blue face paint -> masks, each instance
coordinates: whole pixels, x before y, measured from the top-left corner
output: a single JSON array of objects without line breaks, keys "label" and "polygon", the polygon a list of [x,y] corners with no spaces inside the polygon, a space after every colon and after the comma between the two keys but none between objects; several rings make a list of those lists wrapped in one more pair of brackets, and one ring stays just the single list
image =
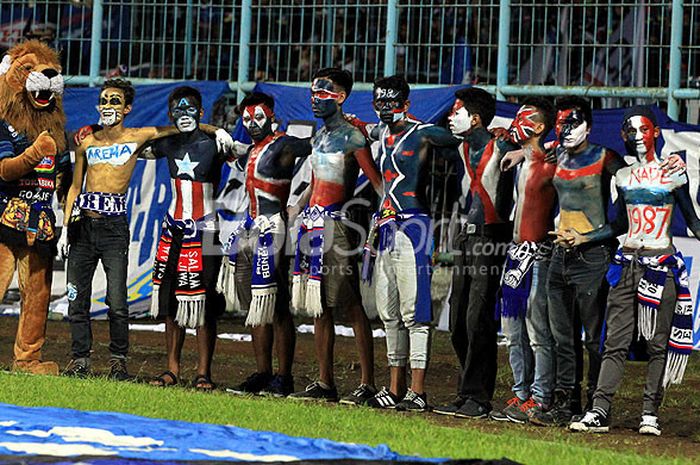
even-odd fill
[{"label": "blue face paint", "polygon": [[331,80],[324,78],[318,78],[313,81],[311,89],[311,105],[314,116],[318,118],[328,118],[340,110],[340,106],[337,101],[342,96],[335,91],[334,84]]}]

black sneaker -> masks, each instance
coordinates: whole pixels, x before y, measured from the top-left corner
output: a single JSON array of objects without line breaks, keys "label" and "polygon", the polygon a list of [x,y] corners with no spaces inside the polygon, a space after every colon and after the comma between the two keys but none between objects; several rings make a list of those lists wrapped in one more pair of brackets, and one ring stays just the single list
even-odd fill
[{"label": "black sneaker", "polygon": [[266,387],[259,392],[260,395],[264,395],[276,397],[285,397],[294,392],[294,381],[291,375],[284,375],[275,374]]},{"label": "black sneaker", "polygon": [[463,406],[466,401],[465,397],[457,396],[451,403],[444,405],[434,407],[432,411],[438,414],[445,415],[454,416],[457,411]]},{"label": "black sneaker", "polygon": [[463,418],[478,419],[487,418],[492,410],[492,406],[488,402],[483,404],[473,399],[467,399],[463,405],[455,412],[454,416],[459,418]]},{"label": "black sneaker", "polygon": [[67,376],[80,378],[84,378],[89,376],[92,374],[90,366],[90,359],[86,357],[81,358],[71,359],[65,369],[63,370],[62,375]]},{"label": "black sneaker", "polygon": [[332,402],[338,402],[338,394],[335,386],[331,387],[319,381],[317,381],[307,386],[305,390],[288,395],[290,399],[323,401]]},{"label": "black sneaker", "polygon": [[109,359],[109,364],[110,368],[108,376],[109,379],[117,381],[128,381],[133,378],[128,374],[126,360],[125,358],[119,358],[115,357]]},{"label": "black sneaker", "polygon": [[273,376],[269,373],[263,373],[257,372],[248,376],[245,381],[233,388],[227,389],[228,392],[241,395],[252,394],[256,394],[263,390],[271,383]]},{"label": "black sneaker", "polygon": [[586,412],[580,420],[571,422],[568,428],[570,431],[581,432],[604,433],[609,432],[609,419],[607,414],[602,408],[594,408],[591,410]]},{"label": "black sneaker", "polygon": [[362,383],[353,392],[339,401],[340,404],[353,405],[359,406],[364,404],[371,399],[377,394],[376,388],[370,385]]},{"label": "black sneaker", "polygon": [[554,395],[554,400],[551,409],[547,411],[535,411],[530,417],[530,423],[540,426],[567,426],[571,421],[573,416],[570,405],[571,405],[571,393],[564,390],[555,390]]},{"label": "black sneaker", "polygon": [[375,396],[367,401],[365,405],[372,408],[387,409],[394,409],[400,401],[399,397],[392,393],[384,386]]},{"label": "black sneaker", "polygon": [[424,412],[428,410],[427,397],[425,393],[419,394],[409,389],[404,397],[394,408],[399,411]]}]

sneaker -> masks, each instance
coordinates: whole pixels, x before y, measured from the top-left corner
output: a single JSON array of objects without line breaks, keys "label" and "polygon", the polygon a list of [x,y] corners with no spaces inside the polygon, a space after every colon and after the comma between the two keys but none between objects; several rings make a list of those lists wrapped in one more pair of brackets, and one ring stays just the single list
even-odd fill
[{"label": "sneaker", "polygon": [[428,407],[427,402],[427,397],[425,393],[419,394],[415,392],[409,389],[404,397],[394,408],[398,411],[402,411],[423,412],[427,411]]},{"label": "sneaker", "polygon": [[370,399],[366,401],[365,405],[372,408],[389,409],[394,409],[400,401],[399,397],[390,392],[386,387],[384,387]]},{"label": "sneaker", "polygon": [[483,404],[473,399],[467,399],[463,405],[455,412],[454,416],[459,418],[463,418],[478,419],[487,418],[492,410],[492,407],[490,403],[485,403]]},{"label": "sneaker", "polygon": [[289,375],[284,375],[275,374],[266,387],[259,391],[259,394],[274,397],[286,397],[294,392],[294,383],[293,376]]},{"label": "sneaker", "polygon": [[529,419],[532,424],[540,426],[568,426],[573,417],[570,405],[570,401],[571,395],[570,391],[560,390],[555,390],[554,395],[554,400],[551,409],[546,411],[542,410],[535,411]]},{"label": "sneaker", "polygon": [[316,381],[306,387],[304,391],[294,393],[287,396],[291,399],[324,401],[331,402],[338,402],[338,394],[335,386],[331,387],[320,381]]},{"label": "sneaker", "polygon": [[658,418],[656,415],[648,414],[643,414],[642,418],[640,423],[638,433],[644,435],[648,435],[661,436],[661,429],[658,422]]},{"label": "sneaker", "polygon": [[517,424],[526,424],[529,420],[529,416],[528,414],[529,410],[536,406],[537,402],[531,397],[525,402],[520,402],[520,405],[516,408],[515,404],[504,409],[504,412],[508,419],[510,421]]},{"label": "sneaker", "polygon": [[586,412],[580,420],[571,422],[568,428],[571,431],[580,432],[603,433],[609,432],[609,419],[607,413],[601,408],[594,408],[591,410]]},{"label": "sneaker", "polygon": [[342,404],[359,406],[364,404],[371,399],[374,398],[377,393],[376,388],[370,385],[362,383],[351,394],[343,398],[338,402]]},{"label": "sneaker", "polygon": [[451,403],[445,405],[437,406],[433,408],[433,412],[439,414],[443,415],[454,416],[457,411],[463,406],[467,399],[461,396],[457,396]]},{"label": "sneaker", "polygon": [[495,421],[510,421],[507,414],[508,410],[515,410],[519,411],[520,406],[523,402],[516,396],[506,402],[506,406],[503,410],[499,410],[493,409],[489,414],[489,418]]},{"label": "sneaker", "polygon": [[67,376],[80,378],[84,378],[89,376],[92,374],[90,366],[91,366],[90,359],[86,357],[71,359],[65,369],[63,370],[62,375]]},{"label": "sneaker", "polygon": [[233,388],[226,390],[229,392],[240,395],[253,394],[257,394],[261,391],[269,386],[272,381],[273,377],[270,373],[265,373],[257,372],[248,376],[245,381]]},{"label": "sneaker", "polygon": [[528,416],[528,420],[532,418],[532,417],[536,415],[540,415],[549,410],[549,405],[538,401],[532,398],[532,404],[528,406],[528,407],[525,411],[526,415]]},{"label": "sneaker", "polygon": [[126,358],[114,357],[109,359],[109,364],[110,368],[108,376],[109,379],[117,381],[128,381],[133,378],[128,374],[126,360]]}]

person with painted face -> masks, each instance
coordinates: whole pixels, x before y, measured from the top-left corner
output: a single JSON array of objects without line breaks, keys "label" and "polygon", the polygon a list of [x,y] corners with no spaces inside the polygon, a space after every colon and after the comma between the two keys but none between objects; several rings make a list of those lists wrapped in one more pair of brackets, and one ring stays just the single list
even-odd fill
[{"label": "person with painted face", "polygon": [[486,418],[491,410],[491,401],[494,393],[497,368],[497,334],[498,324],[494,316],[498,288],[506,249],[512,237],[512,226],[508,221],[512,207],[513,177],[512,172],[500,172],[500,162],[506,153],[520,147],[509,140],[494,137],[487,129],[495,114],[496,100],[483,89],[471,88],[457,91],[449,122],[451,132],[464,139],[459,148],[462,163],[464,196],[471,199],[460,216],[463,225],[460,233],[454,240],[455,258],[450,305],[451,315],[450,327],[452,343],[460,362],[461,368],[457,396],[451,404],[435,407],[436,413],[467,418]]},{"label": "person with painted face", "polygon": [[523,162],[516,172],[516,202],[514,216],[513,242],[509,244],[496,311],[500,315],[502,331],[506,337],[510,363],[514,379],[513,391],[514,397],[508,401],[502,412],[493,412],[491,418],[498,420],[508,420],[520,424],[525,423],[536,410],[546,408],[551,401],[554,373],[554,342],[549,325],[547,302],[546,280],[552,246],[547,233],[553,228],[554,209],[556,202],[556,193],[552,182],[556,165],[546,161],[544,139],[554,124],[555,109],[546,99],[533,97],[524,101],[509,129],[510,138],[522,147]]},{"label": "person with painted face", "polygon": [[346,216],[346,204],[352,199],[360,168],[365,172],[376,192],[381,193],[381,178],[362,133],[345,120],[341,107],[352,90],[353,81],[350,72],[334,68],[325,68],[315,73],[311,86],[311,105],[315,117],[323,119],[323,126],[312,139],[310,200],[303,214],[297,242],[292,285],[292,306],[298,312],[305,312],[314,318],[316,356],[319,364],[320,378],[303,391],[290,396],[299,399],[335,401],[339,398],[333,376],[334,318],[345,308],[352,322],[360,357],[362,377],[360,386],[349,396],[343,399],[343,403],[362,404],[375,395],[373,368],[373,345],[371,329],[360,299],[356,248]]},{"label": "person with painted face", "polygon": [[[433,315],[431,301],[431,258],[433,247],[433,230],[426,197],[429,155],[432,147],[453,147],[453,151],[441,150],[439,154],[455,161],[459,159],[456,147],[462,142],[445,129],[431,124],[423,124],[407,118],[407,111],[410,105],[408,84],[402,75],[378,78],[374,83],[373,104],[381,120],[380,148],[380,167],[384,180],[384,190],[379,212],[374,215],[373,224],[365,250],[376,250],[375,293],[378,312],[384,324],[386,335],[388,363],[390,370],[390,387],[383,389],[367,402],[368,406],[379,408],[394,408],[398,410],[425,411],[427,407],[427,397],[424,390],[424,381],[429,361],[431,326]],[[411,368],[411,386],[406,389],[406,366],[408,361]],[[370,280],[370,267],[363,267],[363,279]]]},{"label": "person with painted face", "polygon": [[[67,292],[72,341],[72,358],[64,372],[68,376],[85,376],[90,374],[90,357],[92,346],[90,315],[92,281],[98,262],[102,261],[106,274],[108,315],[110,323],[110,377],[120,380],[129,379],[126,363],[128,348],[127,272],[130,237],[127,217],[126,193],[136,162],[138,152],[147,142],[180,133],[176,127],[159,128],[155,127],[124,128],[124,119],[131,112],[135,91],[128,81],[121,79],[109,79],[103,85],[99,96],[100,130],[96,132],[82,130],[81,144],[77,147],[73,181],[67,196],[64,212],[64,226],[58,246],[60,254],[68,258],[67,271]],[[231,148],[233,141],[225,131],[202,124],[201,129],[215,136],[220,150]],[[182,168],[192,170],[192,159],[185,159]],[[184,127],[192,127],[191,119]]]},{"label": "person with painted face", "polygon": [[167,370],[150,382],[154,385],[165,386],[179,384],[180,363],[186,328],[196,328],[199,358],[196,377],[192,384],[198,390],[210,390],[215,387],[211,379],[211,366],[216,340],[216,321],[224,306],[221,297],[215,290],[221,257],[202,247],[214,243],[215,197],[223,160],[218,151],[216,141],[200,129],[200,120],[203,115],[201,94],[195,88],[183,86],[172,91],[168,98],[169,115],[179,134],[159,139],[150,145],[152,150],[143,152],[143,158],[166,158],[171,179],[172,195],[171,203],[163,220],[161,236],[156,252],[152,282],[151,315],[155,318],[164,318],[166,325]]},{"label": "person with painted face", "polygon": [[656,151],[656,141],[660,133],[654,114],[649,107],[635,106],[625,112],[622,128],[622,136],[629,155],[638,161],[617,171],[615,182],[617,190],[617,217],[613,223],[585,234],[575,234],[575,242],[582,243],[604,239],[626,233],[621,246],[615,254],[607,274],[610,290],[607,301],[606,336],[601,369],[591,408],[581,419],[570,424],[569,429],[573,431],[608,432],[613,397],[620,385],[629,348],[636,334],[645,340],[649,357],[639,433],[658,436],[662,433],[658,420],[658,410],[667,386],[681,382],[692,346],[692,302],[688,287],[688,275],[681,253],[674,248],[671,235],[671,222],[674,206],[678,206],[690,230],[696,238],[700,238],[700,222],[693,207],[686,173],[670,173],[662,167],[662,162]]},{"label": "person with painted face", "polygon": [[[310,140],[293,137],[276,128],[273,98],[263,93],[253,93],[241,101],[236,110],[241,116],[243,125],[253,142],[246,155],[236,160],[236,166],[246,173],[245,185],[249,198],[249,207],[243,222],[230,236],[220,278],[220,290],[232,303],[237,301],[241,310],[247,312],[246,325],[251,328],[257,370],[233,390],[237,392],[251,394],[263,392],[277,396],[287,396],[294,391],[292,372],[296,332],[289,306],[288,283],[288,265],[285,249],[287,225],[286,209],[296,160],[311,153]],[[278,362],[278,372],[273,371],[273,342],[276,347]]]}]

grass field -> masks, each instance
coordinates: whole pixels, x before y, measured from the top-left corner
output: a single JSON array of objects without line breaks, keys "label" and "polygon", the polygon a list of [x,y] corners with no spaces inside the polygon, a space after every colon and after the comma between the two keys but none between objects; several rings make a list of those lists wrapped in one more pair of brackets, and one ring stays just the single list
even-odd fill
[{"label": "grass field", "polygon": [[588,438],[559,431],[553,435],[551,430],[540,430],[543,440],[517,430],[487,432],[463,422],[445,426],[431,421],[432,416],[378,412],[364,408],[311,404],[286,400],[235,397],[222,392],[207,394],[180,388],[160,389],[141,384],[111,382],[101,378],[81,380],[0,373],[0,402],[26,406],[50,406],[89,410],[116,411],[158,418],[233,425],[258,430],[275,431],[295,436],[322,437],[338,441],[361,443],[372,445],[386,444],[399,453],[432,457],[467,458],[494,458],[507,457],[525,464],[587,465],[591,464],[689,465],[697,463],[696,459],[637,455],[621,444],[621,451],[594,448],[585,442]]}]

